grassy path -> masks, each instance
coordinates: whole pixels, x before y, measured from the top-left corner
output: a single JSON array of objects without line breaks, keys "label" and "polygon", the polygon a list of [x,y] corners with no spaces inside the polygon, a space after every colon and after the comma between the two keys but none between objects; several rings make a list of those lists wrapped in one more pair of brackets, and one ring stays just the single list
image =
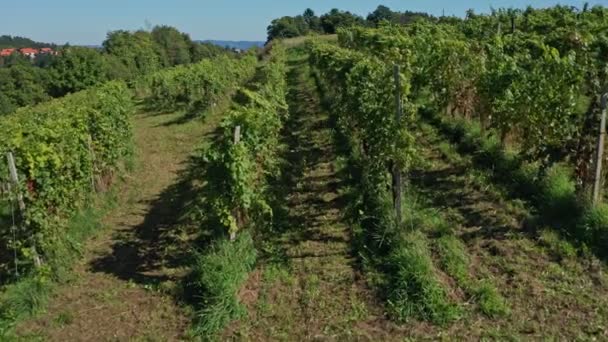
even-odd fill
[{"label": "grassy path", "polygon": [[[608,333],[605,327],[608,321],[607,301],[608,283],[599,261],[590,255],[576,255],[575,249],[549,230],[534,230],[527,222],[529,204],[512,198],[491,182],[487,173],[476,169],[470,156],[462,155],[430,126],[421,122],[418,140],[424,162],[411,176],[412,185],[421,199],[440,212],[447,220],[456,237],[465,247],[465,256],[471,261],[467,272],[472,279],[492,282],[506,300],[511,312],[507,316],[491,319],[474,310],[468,301],[465,306],[473,310],[467,310],[460,321],[444,329],[435,327],[434,332],[476,339],[480,338],[549,339],[564,340],[606,338]],[[426,331],[418,337],[427,336],[432,332]],[[438,248],[436,240],[433,248]]]},{"label": "grassy path", "polygon": [[190,197],[190,182],[187,176],[189,156],[200,142],[215,129],[222,113],[216,113],[205,119],[204,123],[199,120],[180,120],[182,113],[162,114],[140,113],[134,117],[136,152],[136,166],[117,195],[116,206],[103,220],[104,229],[85,246],[82,261],[75,266],[73,281],[59,287],[52,298],[45,313],[34,320],[22,323],[16,331],[27,338],[54,341],[83,341],[148,340],[161,341],[180,340],[189,325],[189,314],[176,304],[173,295],[186,271],[182,252],[186,254],[189,236],[186,227],[180,223],[180,214]]},{"label": "grassy path", "polygon": [[249,316],[236,326],[230,327],[223,337],[241,340],[283,340],[287,341],[308,340],[386,340],[391,332],[385,325],[382,311],[373,303],[373,296],[366,288],[355,266],[356,259],[351,248],[351,236],[349,227],[345,224],[341,212],[342,206],[340,192],[341,180],[335,165],[336,159],[328,115],[321,108],[315,86],[310,76],[306,61],[299,60],[293,62],[288,78],[290,90],[288,99],[290,107],[290,118],[286,125],[284,140],[286,146],[284,174],[277,187],[284,213],[278,213],[279,228],[268,237],[269,241],[262,249],[264,253],[261,264],[255,272],[241,295],[242,299],[248,306]]}]

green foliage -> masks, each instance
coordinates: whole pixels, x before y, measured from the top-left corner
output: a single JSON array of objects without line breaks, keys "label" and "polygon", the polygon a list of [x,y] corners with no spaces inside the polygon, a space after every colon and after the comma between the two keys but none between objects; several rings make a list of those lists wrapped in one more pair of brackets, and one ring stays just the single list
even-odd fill
[{"label": "green foliage", "polygon": [[185,66],[180,66],[160,71],[146,77],[144,88],[148,89],[149,93],[146,100],[153,108],[165,110],[176,110],[182,108],[186,108],[190,110],[204,109],[214,104],[228,91],[236,87],[253,76],[257,60],[254,55],[248,55],[241,59],[223,56],[210,60],[204,60],[196,64]]},{"label": "green foliage", "polygon": [[[278,173],[278,152],[280,132],[287,112],[287,107],[285,98],[287,90],[286,79],[285,50],[279,44],[272,48],[270,60],[261,67],[257,84],[250,90],[242,90],[245,100],[244,104],[231,111],[221,124],[224,131],[223,136],[205,152],[203,159],[207,183],[203,193],[204,200],[200,212],[204,219],[222,227],[224,232],[234,234],[249,224],[263,222],[264,218],[271,216],[272,212],[267,200],[267,180]],[[234,144],[234,131],[238,125],[241,129],[240,143]]]},{"label": "green foliage", "polygon": [[310,60],[312,65],[318,69],[327,82],[328,90],[334,98],[334,108],[339,128],[347,141],[350,157],[362,170],[357,180],[363,197],[360,210],[368,219],[370,227],[392,228],[391,218],[386,209],[390,205],[387,185],[390,183],[388,171],[390,165],[405,171],[409,168],[415,153],[413,137],[407,128],[414,118],[415,107],[408,99],[410,85],[407,68],[401,75],[403,116],[400,122],[395,119],[396,103],[394,96],[395,88],[392,78],[393,74],[391,67],[374,58],[326,44],[314,42],[310,46],[311,55]]},{"label": "green foliage", "polygon": [[[287,108],[285,98],[287,89],[286,79],[285,50],[279,45],[274,45],[270,57],[258,72],[257,82],[247,90],[243,90],[243,103],[229,112],[221,124],[224,133],[200,157],[202,173],[200,177],[205,184],[193,209],[202,222],[202,229],[213,229],[211,247],[197,257],[189,286],[196,300],[196,320],[193,334],[210,339],[231,321],[244,313],[237,294],[255,264],[256,252],[252,238],[254,231],[245,231],[246,227],[261,227],[267,223],[264,219],[271,215],[271,210],[267,202],[267,183],[269,178],[278,172],[277,164],[280,132]],[[235,143],[233,133],[236,126],[241,126],[240,142]],[[227,234],[237,237],[233,242],[227,239]]]},{"label": "green foliage", "polygon": [[50,44],[39,42],[34,41],[28,38],[24,37],[6,35],[2,35],[0,38],[0,49],[9,48],[37,48],[50,47],[54,47],[54,44]]},{"label": "green foliage", "polygon": [[96,50],[82,47],[69,47],[61,51],[60,57],[54,60],[49,70],[50,74],[50,92],[53,96],[58,97],[63,96],[69,93],[73,93],[105,82],[108,78],[106,66],[104,58]]},{"label": "green foliage", "polygon": [[197,63],[205,59],[210,59],[218,57],[226,54],[230,55],[232,50],[209,43],[203,43],[193,42],[190,48],[190,52],[193,63]]},{"label": "green foliage", "polygon": [[430,15],[426,13],[420,12],[404,11],[406,12],[394,12],[389,8],[380,4],[373,12],[368,15],[366,21],[371,25],[376,26],[380,25],[383,21],[390,22],[400,24],[409,24],[417,20],[422,19],[431,19]]},{"label": "green foliage", "polygon": [[341,11],[337,9],[333,9],[319,18],[311,9],[307,9],[303,14],[294,17],[288,16],[283,17],[273,20],[267,29],[268,37],[268,43],[274,39],[287,38],[293,38],[307,35],[310,33],[322,33],[331,34],[336,33],[337,29],[341,27],[346,27],[354,25],[363,25],[364,19],[347,11]]},{"label": "green foliage", "polygon": [[[0,123],[0,154],[4,156],[9,151],[13,152],[21,182],[20,191],[25,194],[26,210],[24,215],[25,225],[18,232],[17,240],[11,242],[6,248],[19,250],[19,260],[27,269],[39,255],[45,268],[53,266],[45,263],[54,252],[54,246],[64,238],[65,220],[88,199],[92,191],[92,182],[105,185],[119,168],[123,160],[131,154],[132,145],[130,116],[133,108],[130,92],[123,83],[111,82],[97,88],[75,94],[37,106],[20,109],[14,114],[3,117]],[[8,173],[6,163],[0,163],[0,182],[7,183]],[[10,227],[0,227],[1,234],[8,236]],[[3,200],[12,195],[5,192]]]},{"label": "green foliage", "polygon": [[154,27],[151,33],[153,40],[161,48],[161,59],[165,66],[174,66],[182,64],[186,64],[191,62],[190,49],[192,42],[189,36],[170,26],[163,25]]},{"label": "green foliage", "polygon": [[17,108],[42,102],[50,99],[46,92],[46,88],[47,75],[45,71],[27,64],[19,64],[6,68],[0,68],[0,115],[12,113]]},{"label": "green foliage", "polygon": [[251,234],[244,232],[234,241],[223,239],[216,242],[204,252],[197,255],[189,285],[195,293],[199,301],[195,315],[194,333],[199,336],[210,338],[223,329],[228,323],[244,314],[245,310],[239,302],[237,294],[241,287],[245,282],[256,261],[256,252]]},{"label": "green foliage", "polygon": [[352,26],[359,25],[364,25],[364,20],[363,18],[348,11],[341,11],[335,8],[327,13],[321,16],[320,19],[323,30],[327,34],[335,34],[339,28]]},{"label": "green foliage", "polygon": [[311,31],[310,27],[303,16],[299,16],[293,17],[286,16],[278,19],[273,20],[270,25],[267,29],[268,37],[268,42],[275,39],[286,38],[292,38],[301,36],[305,35]]},{"label": "green foliage", "polygon": [[111,79],[119,79],[128,80],[136,78],[138,75],[147,74],[158,70],[161,66],[161,51],[159,46],[153,41],[151,33],[144,31],[129,32],[129,31],[120,30],[108,33],[106,40],[103,43],[104,50],[107,54],[109,75]]}]

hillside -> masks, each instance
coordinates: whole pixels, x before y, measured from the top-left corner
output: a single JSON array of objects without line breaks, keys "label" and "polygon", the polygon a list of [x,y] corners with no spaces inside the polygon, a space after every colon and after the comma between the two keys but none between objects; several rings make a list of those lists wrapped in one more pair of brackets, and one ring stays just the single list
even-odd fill
[{"label": "hillside", "polygon": [[34,41],[28,38],[23,37],[6,35],[2,35],[0,38],[0,49],[9,48],[33,48],[54,47],[56,44],[51,44],[39,42]]},{"label": "hillside", "polygon": [[[157,26],[151,31],[113,31],[101,51],[75,48],[65,51],[49,68],[63,92],[54,98],[40,97],[0,118],[0,299],[0,341],[27,341],[608,341],[608,205],[605,142],[608,111],[608,35],[608,7],[558,7],[497,10],[485,15],[467,11],[466,18],[429,16],[418,12],[395,12],[381,5],[366,17],[336,8],[318,16],[309,8],[301,16],[277,18],[267,30],[276,37],[262,49],[240,53],[210,45],[259,46],[260,42],[193,42],[188,35],[168,26]],[[17,81],[26,80],[27,64],[14,64],[4,69]],[[19,90],[26,82],[0,84],[21,101]],[[84,75],[83,70],[94,71],[87,84]]]}]

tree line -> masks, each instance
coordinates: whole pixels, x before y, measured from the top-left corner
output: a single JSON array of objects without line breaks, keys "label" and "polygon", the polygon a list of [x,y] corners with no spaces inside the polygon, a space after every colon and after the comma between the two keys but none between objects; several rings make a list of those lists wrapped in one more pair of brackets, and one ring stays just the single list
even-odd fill
[{"label": "tree line", "polygon": [[[110,80],[120,80],[131,81],[140,76],[167,67],[196,62],[222,54],[230,53],[230,50],[207,43],[194,42],[189,35],[169,26],[157,26],[149,31],[142,30],[134,31],[121,30],[109,32],[101,48],[91,48],[65,45],[59,49],[57,56],[41,55],[32,60],[26,57],[16,54],[0,59],[0,115],[10,113],[23,106],[31,105],[79,91]],[[30,44],[31,40],[24,38],[4,36],[0,38],[0,43],[20,42]]]},{"label": "tree line", "polygon": [[408,24],[420,18],[429,19],[433,17],[426,13],[409,11],[401,12],[397,12],[393,11],[388,7],[380,5],[365,18],[347,11],[343,11],[335,8],[323,15],[317,16],[312,9],[306,9],[302,15],[294,16],[286,16],[273,20],[267,29],[268,37],[268,41],[278,38],[292,38],[307,35],[311,33],[324,34],[335,34],[340,27],[359,26],[367,26],[376,27],[381,21],[388,21],[397,24]]},{"label": "tree line", "polygon": [[5,35],[1,35],[0,38],[0,49],[9,48],[38,48],[51,47],[55,47],[55,44],[50,44],[39,42],[37,42],[25,37]]}]

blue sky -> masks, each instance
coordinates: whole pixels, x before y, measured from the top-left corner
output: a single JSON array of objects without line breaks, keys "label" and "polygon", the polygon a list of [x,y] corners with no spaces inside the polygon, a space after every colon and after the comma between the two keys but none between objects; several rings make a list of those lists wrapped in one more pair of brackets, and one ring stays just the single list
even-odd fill
[{"label": "blue sky", "polygon": [[[446,14],[462,16],[469,7],[479,12],[487,12],[492,7],[512,7],[521,8],[531,5],[535,7],[547,7],[558,3],[580,7],[585,1],[555,0],[471,0],[467,1],[433,0],[388,0],[384,1],[344,0],[339,1],[317,0],[308,1],[234,0],[213,1],[196,0],[0,0],[0,34],[19,35],[46,42],[81,44],[100,44],[108,31],[119,29],[139,29],[158,24],[169,24],[189,33],[193,39],[252,40],[265,40],[265,29],[271,20],[280,16],[300,14],[307,7],[313,8],[319,15],[334,7],[365,15],[381,4],[388,6],[395,10],[418,10],[440,15],[444,9]],[[608,0],[589,0],[590,5],[599,4],[608,6]]]}]

